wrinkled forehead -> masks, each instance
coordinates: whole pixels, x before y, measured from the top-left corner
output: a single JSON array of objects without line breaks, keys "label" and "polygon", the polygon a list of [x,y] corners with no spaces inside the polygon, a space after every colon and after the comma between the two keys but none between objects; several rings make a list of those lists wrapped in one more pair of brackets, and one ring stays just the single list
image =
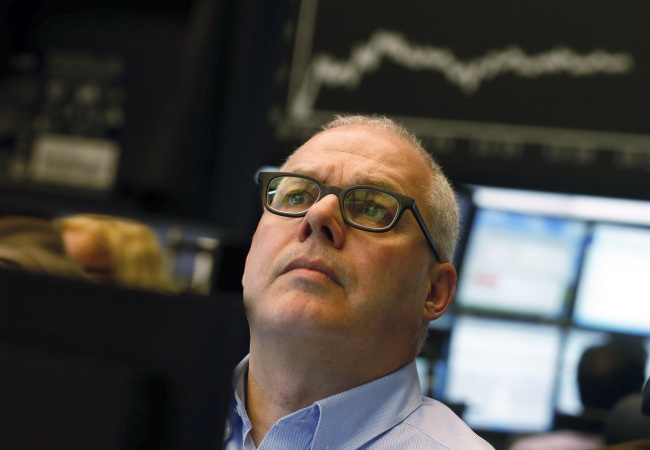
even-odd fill
[{"label": "wrinkled forehead", "polygon": [[373,127],[356,125],[336,128],[319,133],[308,141],[295,152],[283,167],[284,171],[300,172],[314,177],[325,183],[343,186],[366,184],[390,189],[415,198],[420,204],[424,199],[418,194],[429,188],[432,173],[425,159],[410,143],[387,131]]}]

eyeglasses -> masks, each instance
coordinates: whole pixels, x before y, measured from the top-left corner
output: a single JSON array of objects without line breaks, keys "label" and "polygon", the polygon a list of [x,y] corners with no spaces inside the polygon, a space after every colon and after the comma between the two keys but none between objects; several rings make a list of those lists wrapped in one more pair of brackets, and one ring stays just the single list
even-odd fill
[{"label": "eyeglasses", "polygon": [[438,250],[421,214],[418,209],[413,198],[382,188],[371,186],[353,186],[345,188],[334,186],[326,185],[311,177],[300,174],[285,172],[259,172],[258,179],[261,189],[262,201],[266,209],[275,214],[290,217],[304,217],[311,206],[329,194],[338,196],[341,213],[345,222],[355,228],[371,232],[386,232],[392,229],[399,221],[405,210],[411,210],[418,224],[432,249],[436,259],[440,261]]}]

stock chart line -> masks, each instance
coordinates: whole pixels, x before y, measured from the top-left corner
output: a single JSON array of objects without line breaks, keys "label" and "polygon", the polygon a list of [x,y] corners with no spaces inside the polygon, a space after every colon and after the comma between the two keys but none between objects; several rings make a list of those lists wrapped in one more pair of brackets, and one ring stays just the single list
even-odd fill
[{"label": "stock chart line", "polygon": [[630,74],[635,68],[634,56],[625,52],[612,53],[602,49],[596,49],[582,55],[569,47],[556,47],[530,56],[518,46],[510,46],[501,50],[489,50],[482,56],[464,61],[456,57],[452,51],[446,48],[411,43],[400,33],[378,29],[366,42],[353,46],[348,59],[338,60],[330,55],[322,53],[314,55],[303,77],[299,88],[289,105],[289,114],[296,119],[310,117],[322,87],[356,89],[365,75],[377,71],[385,59],[413,71],[426,70],[441,73],[449,83],[468,96],[475,95],[482,83],[508,73],[525,78],[538,78],[543,76],[563,74],[574,77],[587,77],[601,74],[612,75]]}]

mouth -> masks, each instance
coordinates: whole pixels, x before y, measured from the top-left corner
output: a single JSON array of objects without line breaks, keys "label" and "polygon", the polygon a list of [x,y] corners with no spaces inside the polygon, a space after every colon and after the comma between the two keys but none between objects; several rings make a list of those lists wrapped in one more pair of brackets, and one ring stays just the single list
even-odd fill
[{"label": "mouth", "polygon": [[283,270],[282,275],[293,271],[304,270],[313,272],[317,272],[325,276],[332,281],[341,286],[340,278],[337,275],[336,270],[330,265],[323,261],[307,259],[308,258],[299,258],[290,262]]}]

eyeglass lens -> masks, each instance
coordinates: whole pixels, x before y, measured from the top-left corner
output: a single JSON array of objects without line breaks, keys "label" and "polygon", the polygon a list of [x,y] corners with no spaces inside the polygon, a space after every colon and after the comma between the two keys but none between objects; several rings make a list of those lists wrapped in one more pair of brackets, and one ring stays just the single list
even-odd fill
[{"label": "eyeglass lens", "polygon": [[[369,228],[380,229],[389,227],[395,219],[399,209],[399,201],[391,195],[374,189],[362,188],[352,190],[347,193],[343,202],[345,214],[350,221],[358,225]],[[275,178],[269,183],[267,194],[267,204],[275,211],[292,214],[300,214],[306,212],[320,197],[320,188],[315,182],[301,177],[284,176]]]}]

